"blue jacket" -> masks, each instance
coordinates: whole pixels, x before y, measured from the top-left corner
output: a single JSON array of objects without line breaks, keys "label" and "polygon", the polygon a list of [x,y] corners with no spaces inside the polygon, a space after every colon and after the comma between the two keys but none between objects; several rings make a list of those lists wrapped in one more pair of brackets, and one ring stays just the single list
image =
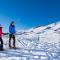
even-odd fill
[{"label": "blue jacket", "polygon": [[9,30],[10,34],[15,34],[16,33],[15,28],[15,26],[9,26]]}]

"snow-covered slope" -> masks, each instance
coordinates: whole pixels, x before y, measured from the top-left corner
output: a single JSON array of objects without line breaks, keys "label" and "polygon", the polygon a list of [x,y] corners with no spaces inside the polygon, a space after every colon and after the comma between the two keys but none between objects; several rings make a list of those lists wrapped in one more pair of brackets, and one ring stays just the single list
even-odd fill
[{"label": "snow-covered slope", "polygon": [[53,23],[49,25],[39,27],[28,29],[30,30],[24,30],[26,31],[22,30],[24,31],[18,31],[15,36],[16,36],[16,46],[20,48],[21,49],[15,50],[9,50],[8,47],[9,49],[8,45],[9,43],[8,42],[9,40],[8,35],[3,36],[4,44],[4,48],[7,50],[4,52],[0,52],[0,55],[2,53],[3,58],[4,56],[7,57],[5,56],[10,57],[13,55],[13,57],[19,56],[17,57],[23,57],[19,60],[49,60],[58,59],[59,60],[60,58],[60,53],[58,55],[58,52],[60,52],[60,26],[60,22],[56,22],[58,23]]},{"label": "snow-covered slope", "polygon": [[[55,43],[60,42],[60,22],[56,22],[58,23],[55,23],[45,26],[35,28],[31,30],[30,28],[31,31],[30,32],[33,36],[33,32],[34,34],[35,33],[36,38],[37,36],[36,35],[39,35],[39,41],[41,41],[41,43],[46,42],[50,43],[51,41],[51,43],[54,42]],[[31,32],[32,32],[32,33],[31,33]]]},{"label": "snow-covered slope", "polygon": [[[38,45],[38,44],[41,45],[41,44],[50,43],[52,44],[52,43],[59,43],[60,42],[60,22],[57,22],[57,23],[53,23],[49,25],[46,25],[46,26],[41,26],[41,27],[31,28],[32,29],[26,30],[21,32],[21,31],[17,32],[18,35],[16,35],[16,44],[17,44],[17,46],[21,47],[22,48],[26,47],[26,48],[35,48],[37,44]],[[8,41],[8,38],[6,36],[2,38],[4,38],[4,41],[6,42],[6,41]],[[7,43],[8,44],[8,42]],[[7,38],[7,39],[6,38]],[[6,43],[5,44],[6,44]]]}]

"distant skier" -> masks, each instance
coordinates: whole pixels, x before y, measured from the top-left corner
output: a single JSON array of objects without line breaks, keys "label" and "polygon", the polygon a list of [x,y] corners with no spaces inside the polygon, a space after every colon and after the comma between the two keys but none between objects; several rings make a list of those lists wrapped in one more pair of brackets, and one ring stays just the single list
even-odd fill
[{"label": "distant skier", "polygon": [[9,27],[9,47],[12,48],[11,43],[11,38],[13,38],[13,48],[16,48],[15,43],[15,32],[16,34],[15,28],[14,21],[12,21]]},{"label": "distant skier", "polygon": [[3,49],[3,45],[2,34],[4,34],[2,31],[2,27],[0,23],[0,51],[4,50]]}]

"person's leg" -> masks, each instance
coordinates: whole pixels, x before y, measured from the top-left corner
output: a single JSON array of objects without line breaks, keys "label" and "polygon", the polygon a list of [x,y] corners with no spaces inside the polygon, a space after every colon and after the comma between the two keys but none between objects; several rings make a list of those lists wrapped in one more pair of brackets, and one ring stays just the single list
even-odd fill
[{"label": "person's leg", "polygon": [[1,37],[0,40],[0,50],[3,50],[3,41]]},{"label": "person's leg", "polygon": [[3,40],[1,40],[1,47],[3,50]]},{"label": "person's leg", "polygon": [[17,47],[15,45],[15,35],[13,35],[13,47]]},{"label": "person's leg", "polygon": [[9,38],[9,47],[11,47],[11,41],[12,35],[10,33]]}]

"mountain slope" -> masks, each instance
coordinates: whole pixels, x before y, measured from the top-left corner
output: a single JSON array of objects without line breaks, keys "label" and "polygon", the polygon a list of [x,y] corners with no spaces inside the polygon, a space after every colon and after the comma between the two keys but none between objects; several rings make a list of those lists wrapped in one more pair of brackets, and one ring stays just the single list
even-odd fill
[{"label": "mountain slope", "polygon": [[[9,38],[8,37],[10,36],[7,35],[3,36],[4,46],[5,51],[0,51],[0,58],[1,56],[0,60],[4,59],[9,60],[57,60],[55,59],[60,60],[60,22],[56,22],[58,23],[55,23],[45,26],[33,28],[25,31],[20,32],[22,31],[17,32],[16,36],[15,34],[16,38],[16,46],[20,49],[15,50],[13,49],[9,49],[8,44],[9,44],[8,41],[9,43]],[[1,58],[4,57],[6,58]]]}]

